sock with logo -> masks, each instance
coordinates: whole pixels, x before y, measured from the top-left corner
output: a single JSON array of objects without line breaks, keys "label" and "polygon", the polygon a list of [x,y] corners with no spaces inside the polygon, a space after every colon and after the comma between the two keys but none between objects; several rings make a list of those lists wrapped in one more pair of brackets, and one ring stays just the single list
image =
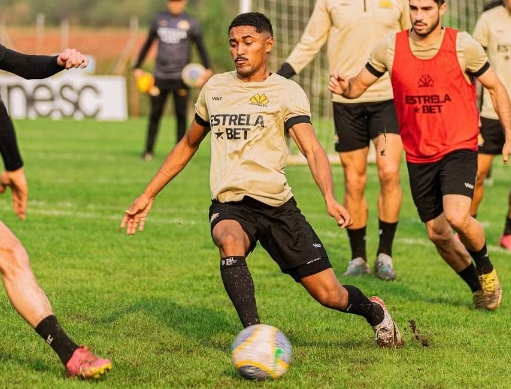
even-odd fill
[{"label": "sock with logo", "polygon": [[385,314],[382,307],[378,304],[371,302],[368,297],[363,294],[361,290],[354,286],[350,285],[342,285],[348,292],[348,303],[346,309],[342,311],[364,317],[371,326],[375,326],[381,323],[384,319]]},{"label": "sock with logo", "polygon": [[237,312],[243,326],[245,328],[251,325],[259,324],[260,322],[256,304],[254,283],[244,256],[232,256],[221,258],[220,267],[221,276],[224,287]]},{"label": "sock with logo", "polygon": [[397,227],[397,222],[393,223],[389,223],[379,220],[379,246],[377,251],[377,255],[381,253],[388,254],[386,255],[392,256],[392,247],[395,234]]},{"label": "sock with logo", "polygon": [[50,345],[57,354],[64,365],[67,364],[75,350],[79,348],[66,334],[59,324],[56,317],[53,314],[44,319],[35,327],[35,331]]},{"label": "sock with logo", "polygon": [[347,231],[350,243],[352,254],[352,259],[360,257],[366,260],[366,246],[365,242],[366,238],[366,227],[363,227],[359,229],[347,229]]},{"label": "sock with logo", "polygon": [[481,250],[476,252],[469,250],[468,251],[475,263],[477,272],[480,275],[487,274],[493,271],[493,266],[490,260],[487,248],[486,241]]},{"label": "sock with logo", "polygon": [[505,228],[503,234],[506,235],[511,235],[511,218],[509,217],[507,217],[506,220]]},{"label": "sock with logo", "polygon": [[468,285],[472,292],[475,292],[481,289],[481,287],[479,279],[477,274],[476,269],[473,263],[471,263],[471,264],[461,271],[457,273],[463,280]]}]

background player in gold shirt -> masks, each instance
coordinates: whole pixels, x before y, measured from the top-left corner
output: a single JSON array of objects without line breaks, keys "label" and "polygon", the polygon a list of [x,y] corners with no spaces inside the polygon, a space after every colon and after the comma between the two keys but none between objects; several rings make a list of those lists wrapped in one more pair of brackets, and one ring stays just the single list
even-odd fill
[{"label": "background player in gold shirt", "polygon": [[377,344],[382,347],[393,347],[402,345],[402,339],[382,300],[377,297],[368,298],[355,286],[340,284],[331,267],[326,251],[317,235],[298,208],[284,174],[290,138],[294,140],[307,160],[312,174],[323,196],[328,212],[343,229],[353,223],[348,212],[335,198],[330,164],[327,155],[317,139],[310,120],[310,107],[305,93],[297,84],[269,71],[266,65],[274,43],[272,24],[265,15],[256,12],[238,15],[228,28],[231,57],[237,70],[213,76],[202,89],[196,104],[196,115],[185,136],[170,152],[162,166],[141,195],[132,204],[120,224],[130,235],[144,228],[145,220],[156,196],[188,163],[207,134],[211,132],[211,157],[210,186],[212,202],[209,212],[212,238],[219,250],[222,281],[244,327],[260,323],[255,297],[254,283],[245,259],[259,242],[281,269],[304,287],[312,297],[325,307],[361,316],[373,327]]},{"label": "background player in gold shirt", "polygon": [[[369,88],[366,94],[356,99],[350,100],[338,95],[332,95],[335,129],[338,139],[335,145],[343,167],[345,191],[344,202],[353,219],[353,224],[347,230],[353,256],[344,275],[361,275],[370,273],[366,251],[366,230],[368,219],[368,205],[364,193],[367,180],[367,158],[370,141],[376,146],[376,161],[380,186],[378,197],[378,220],[379,240],[374,267],[376,276],[384,280],[393,280],[396,276],[393,265],[392,250],[402,199],[399,174],[402,148],[394,106],[392,90],[389,77],[385,75]],[[330,73],[335,72],[348,76],[355,76],[361,67],[366,63],[372,48],[386,33],[404,30],[411,27],[408,11],[408,0],[380,0],[340,2],[336,0],[317,0],[311,17],[300,40],[277,73],[289,78],[300,71],[314,58],[326,41],[328,45],[327,53]]]}]

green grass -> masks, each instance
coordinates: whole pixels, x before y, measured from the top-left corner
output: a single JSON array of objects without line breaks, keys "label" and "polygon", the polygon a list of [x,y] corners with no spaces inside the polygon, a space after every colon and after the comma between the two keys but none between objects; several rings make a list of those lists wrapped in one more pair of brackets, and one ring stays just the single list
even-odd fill
[{"label": "green grass", "polygon": [[[511,282],[511,255],[495,246],[504,223],[510,172],[500,161],[494,168],[495,185],[487,189],[487,196],[480,209],[479,219],[485,224],[493,262],[497,266],[504,290],[503,305],[495,312],[474,312],[469,288],[444,264],[428,240],[411,201],[404,164],[402,174],[404,200],[394,251],[398,280],[387,283],[370,276],[354,279],[340,278],[343,283],[358,285],[367,295],[377,294],[385,299],[407,342],[401,350],[383,350],[376,347],[371,329],[362,318],[321,308],[294,280],[282,274],[260,246],[248,260],[255,280],[260,314],[263,322],[277,326],[287,334],[293,346],[293,361],[288,374],[275,382],[251,382],[242,380],[231,365],[229,347],[241,327],[219,277],[218,253],[210,238],[207,213],[210,202],[208,181],[209,153],[208,138],[185,171],[158,196],[143,233],[128,237],[118,228],[124,211],[147,184],[174,142],[174,123],[168,119],[163,123],[155,162],[143,162],[138,158],[145,136],[145,119],[119,123],[100,123],[89,121],[16,121],[16,125],[30,187],[30,195],[27,221],[21,222],[13,215],[9,196],[0,197],[1,217],[27,247],[39,284],[45,290],[63,327],[78,342],[91,346],[98,354],[111,358],[115,367],[107,377],[94,384],[66,378],[57,356],[12,309],[2,288],[0,303],[0,388],[13,388],[161,388],[510,388],[511,378],[508,373],[511,355],[509,286]],[[333,265],[339,275],[345,270],[350,253],[346,232],[339,230],[326,213],[321,196],[305,166],[290,166],[287,173],[299,205],[326,245]],[[367,245],[372,258],[377,247],[376,197],[378,186],[374,166],[370,166],[367,194],[370,208]],[[408,321],[414,320],[429,348],[415,340]],[[337,192],[342,197],[341,166],[333,166]]]}]

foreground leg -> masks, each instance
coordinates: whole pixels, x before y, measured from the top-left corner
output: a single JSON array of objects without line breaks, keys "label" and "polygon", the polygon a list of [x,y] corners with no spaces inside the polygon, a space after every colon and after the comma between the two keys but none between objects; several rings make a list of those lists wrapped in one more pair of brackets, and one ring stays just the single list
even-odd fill
[{"label": "foreground leg", "polygon": [[371,273],[367,263],[366,246],[366,230],[368,215],[368,208],[366,199],[364,195],[367,177],[367,159],[368,147],[348,152],[342,152],[339,154],[343,168],[345,187],[344,204],[352,217],[354,223],[347,230],[352,253],[352,258],[344,275],[361,275]]},{"label": "foreground leg", "polygon": [[37,283],[31,269],[28,256],[24,248],[19,241],[4,224],[0,221],[0,269],[4,285],[9,299],[16,310],[55,351],[67,369],[69,375],[76,375],[85,378],[97,378],[105,372],[111,369],[111,361],[96,357],[85,348],[81,348],[77,345],[67,336],[54,315],[50,304],[45,294]]},{"label": "foreground leg", "polygon": [[397,347],[402,346],[403,342],[399,331],[382,300],[377,297],[367,298],[356,286],[346,285],[344,286],[340,284],[332,269],[327,269],[313,275],[302,278],[300,282],[313,298],[326,307],[340,311],[353,314],[364,317],[373,328],[375,335],[375,340],[380,347]]},{"label": "foreground leg", "polygon": [[403,149],[401,138],[398,134],[387,134],[385,135],[380,135],[374,139],[377,151],[377,164],[380,187],[378,198],[379,231],[380,237],[375,266],[375,273],[377,277],[383,280],[392,280],[396,278],[392,260],[392,249],[395,233],[397,227],[402,199],[402,190],[400,184],[400,169],[401,157]]},{"label": "foreground leg", "polygon": [[237,312],[243,327],[246,327],[260,323],[255,296],[255,289],[252,277],[245,259],[245,255],[251,243],[238,222],[233,220],[222,220],[213,228],[213,240],[219,249],[221,258],[220,269],[223,284],[226,291]]}]

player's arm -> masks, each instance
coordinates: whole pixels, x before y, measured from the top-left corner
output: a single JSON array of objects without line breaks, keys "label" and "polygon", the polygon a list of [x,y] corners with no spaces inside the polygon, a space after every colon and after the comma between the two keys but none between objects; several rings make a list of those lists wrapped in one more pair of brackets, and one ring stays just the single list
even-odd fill
[{"label": "player's arm", "polygon": [[121,224],[121,229],[126,228],[127,234],[135,234],[136,230],[142,231],[144,229],[145,219],[152,206],[154,200],[158,193],[175,177],[180,173],[191,159],[210,130],[209,124],[197,115],[196,115],[183,139],[170,151],[162,165],[145,189],[143,193],[135,200],[126,212]]},{"label": "player's arm", "polygon": [[67,68],[76,67],[85,67],[88,62],[87,58],[75,49],[67,49],[57,56],[35,55],[29,55],[17,52],[0,45],[0,69],[14,74],[27,79],[41,79],[49,77]]},{"label": "player's arm", "polygon": [[289,78],[297,74],[311,62],[327,40],[332,26],[331,16],[327,8],[326,0],[318,0],[315,5],[312,13],[301,37],[300,40],[292,51],[284,64],[280,68],[276,73],[286,78]]},{"label": "player's arm", "polygon": [[372,72],[369,71],[367,66],[361,70],[357,76],[347,79],[335,72],[332,73],[329,81],[328,88],[332,93],[341,95],[346,98],[351,99],[359,97],[373,84],[380,78]]},{"label": "player's arm", "polygon": [[301,152],[306,158],[313,177],[321,192],[325,201],[328,213],[335,218],[339,226],[345,228],[352,224],[352,219],[348,212],[343,206],[339,204],[335,196],[331,166],[327,154],[317,138],[310,121],[299,121],[289,128],[289,133],[297,145]]},{"label": "player's arm", "polygon": [[144,43],[140,51],[136,61],[133,67],[134,72],[136,73],[141,67],[153,43],[153,42],[157,37],[157,30],[155,25],[155,21],[153,21],[153,23],[151,27],[145,42]]},{"label": "player's arm", "polygon": [[27,181],[24,172],[22,160],[17,143],[14,127],[4,104],[0,101],[0,153],[4,163],[5,169],[0,176],[0,193],[4,193],[9,186],[11,188],[12,200],[15,213],[23,220],[25,219],[28,194],[28,190]]},{"label": "player's arm", "polygon": [[196,30],[192,36],[193,41],[194,41],[201,59],[202,65],[206,68],[206,72],[202,77],[201,81],[198,85],[202,85],[209,80],[209,78],[213,75],[213,71],[211,69],[211,63],[210,58],[203,39],[203,35],[199,24],[197,24]]},{"label": "player's arm", "polygon": [[491,67],[489,67],[485,72],[477,77],[477,80],[489,91],[493,105],[501,123],[505,133],[505,142],[502,153],[503,162],[507,163],[510,155],[511,155],[511,102],[507,90]]}]

